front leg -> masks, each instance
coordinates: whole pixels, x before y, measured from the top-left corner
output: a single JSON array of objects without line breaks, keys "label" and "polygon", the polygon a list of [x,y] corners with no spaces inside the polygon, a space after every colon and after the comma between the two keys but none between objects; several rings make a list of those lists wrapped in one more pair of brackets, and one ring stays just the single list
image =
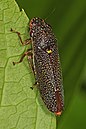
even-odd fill
[{"label": "front leg", "polygon": [[11,30],[10,31],[17,34],[19,38],[21,43],[23,44],[21,45],[27,45],[31,43],[31,41],[32,43],[31,38],[27,39],[23,41],[22,40],[20,32],[16,31],[11,28]]}]

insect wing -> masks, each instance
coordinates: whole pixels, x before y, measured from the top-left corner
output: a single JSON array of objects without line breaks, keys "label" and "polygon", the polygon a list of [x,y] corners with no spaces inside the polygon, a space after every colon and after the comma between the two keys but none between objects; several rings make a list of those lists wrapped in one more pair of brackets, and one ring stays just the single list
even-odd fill
[{"label": "insect wing", "polygon": [[[57,46],[54,44],[53,46],[49,46],[48,48],[44,49],[43,49],[40,47],[39,46],[37,50],[35,54],[34,52],[34,59],[36,74],[37,81],[39,84],[38,88],[39,88],[40,93],[43,100],[49,110],[55,113],[61,112],[63,109],[63,94],[62,81],[62,77],[60,64],[58,51],[57,50]],[[52,49],[49,50],[47,49],[50,48]]]}]

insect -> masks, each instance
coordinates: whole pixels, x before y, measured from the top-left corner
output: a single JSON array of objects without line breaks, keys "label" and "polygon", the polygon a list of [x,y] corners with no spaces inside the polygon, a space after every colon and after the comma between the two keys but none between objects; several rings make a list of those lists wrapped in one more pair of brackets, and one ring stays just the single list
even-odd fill
[{"label": "insect", "polygon": [[32,68],[34,72],[37,84],[37,86],[39,90],[41,97],[46,106],[49,110],[57,115],[61,115],[62,112],[64,108],[64,93],[63,88],[62,75],[60,63],[58,50],[56,37],[55,36],[50,25],[46,23],[43,19],[39,18],[32,18],[29,24],[30,30],[30,39],[28,39],[23,42],[21,38],[20,33],[12,29],[10,30],[17,33],[19,37],[22,44],[24,45],[32,43],[32,49],[28,50],[22,56],[19,62],[13,62],[14,65],[18,63],[22,62],[23,59],[27,54],[29,58],[32,57],[33,59]]}]

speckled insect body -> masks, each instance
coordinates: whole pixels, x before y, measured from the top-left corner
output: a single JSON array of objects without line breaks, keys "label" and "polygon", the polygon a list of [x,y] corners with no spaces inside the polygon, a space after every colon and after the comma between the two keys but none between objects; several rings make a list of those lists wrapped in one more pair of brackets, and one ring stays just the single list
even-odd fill
[{"label": "speckled insect body", "polygon": [[40,94],[45,104],[49,110],[57,115],[61,115],[62,112],[64,107],[64,95],[63,91],[62,76],[61,68],[59,59],[59,55],[57,47],[57,41],[52,31],[52,29],[50,25],[49,25],[43,20],[39,18],[33,18],[30,22],[30,34],[32,43],[33,51],[33,58],[34,68],[36,75],[35,74],[38,85],[38,88],[40,92]]},{"label": "speckled insect body", "polygon": [[[37,84],[38,84],[38,88],[40,92],[41,98],[42,96],[43,101],[49,110],[57,115],[61,115],[62,112],[64,107],[64,96],[62,80],[62,75],[60,63],[58,49],[57,45],[57,41],[52,30],[51,26],[46,23],[43,19],[37,18],[33,18],[30,22],[29,27],[30,25],[30,39],[27,39],[24,41],[23,42],[19,32],[14,30],[11,27],[11,31],[17,34],[22,44],[22,45],[26,45],[31,43],[32,41],[32,49],[28,49],[22,56],[18,62],[13,62],[13,65],[17,64],[22,62],[24,57],[27,55],[28,55],[28,59],[30,61],[33,71],[35,75]],[[31,60],[30,60],[33,56],[33,64]]]}]

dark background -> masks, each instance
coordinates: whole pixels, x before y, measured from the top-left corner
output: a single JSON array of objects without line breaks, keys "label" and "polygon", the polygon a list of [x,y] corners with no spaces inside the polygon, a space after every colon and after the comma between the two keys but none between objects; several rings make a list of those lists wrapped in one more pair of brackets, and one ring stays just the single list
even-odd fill
[{"label": "dark background", "polygon": [[30,19],[34,17],[40,17],[44,19],[51,25],[56,36],[58,40],[59,50],[61,61],[63,73],[64,86],[65,94],[65,109],[62,116],[61,117],[59,122],[58,129],[85,129],[86,127],[86,0],[70,0],[72,1],[66,0],[42,0],[44,1],[38,0],[16,0],[20,7],[20,9],[24,9],[26,13],[29,18]]}]

